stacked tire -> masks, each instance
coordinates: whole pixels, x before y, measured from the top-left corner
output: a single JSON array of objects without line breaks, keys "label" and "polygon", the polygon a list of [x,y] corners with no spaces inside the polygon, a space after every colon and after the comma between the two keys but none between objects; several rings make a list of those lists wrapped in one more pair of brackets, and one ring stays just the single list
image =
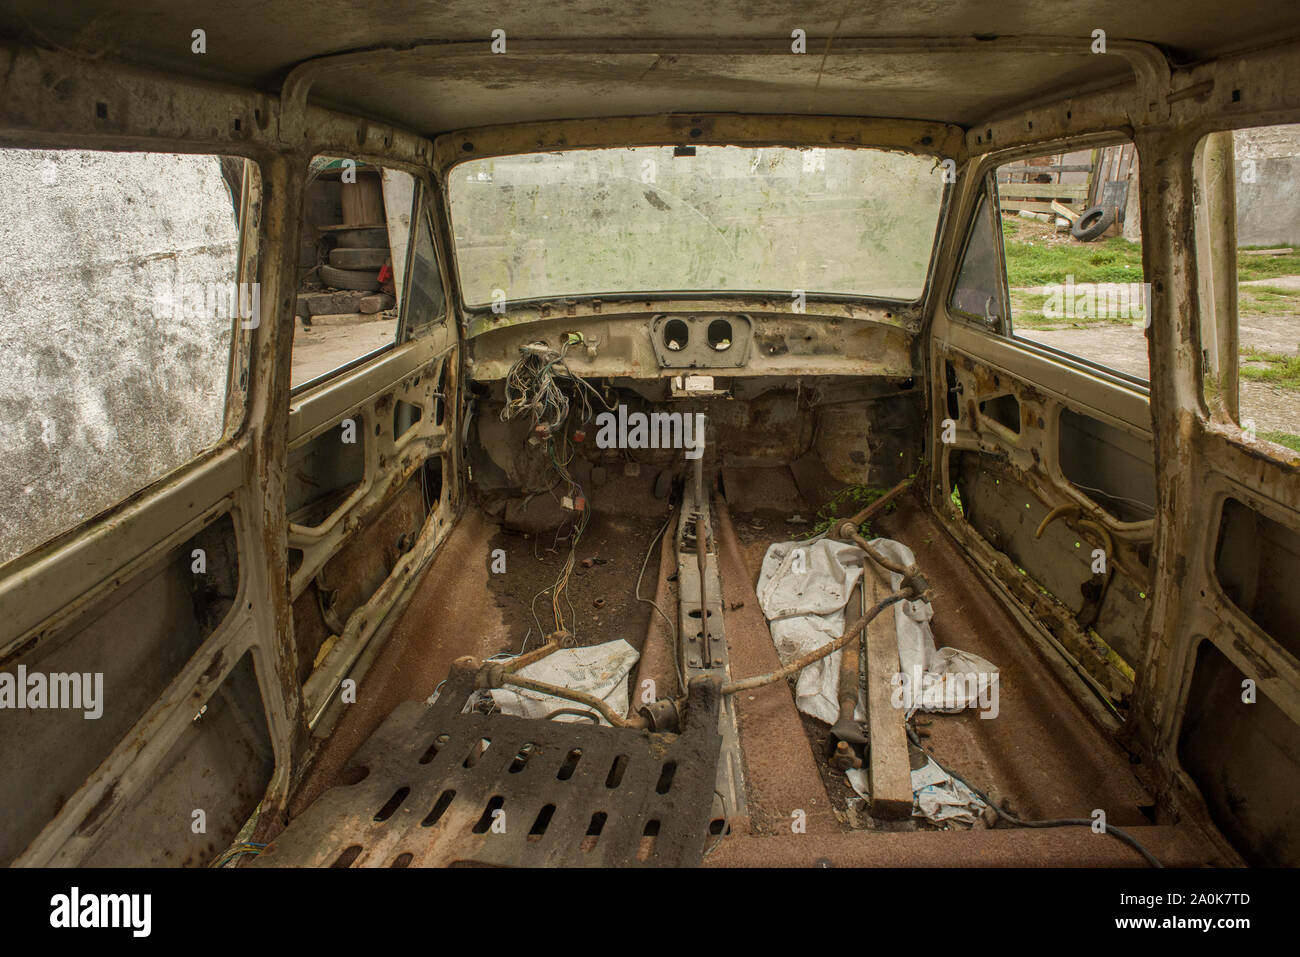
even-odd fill
[{"label": "stacked tire", "polygon": [[328,264],[320,267],[320,278],[323,284],[337,289],[374,292],[380,289],[378,273],[389,257],[387,228],[381,226],[373,227],[353,227],[334,230],[337,246],[329,252]]}]

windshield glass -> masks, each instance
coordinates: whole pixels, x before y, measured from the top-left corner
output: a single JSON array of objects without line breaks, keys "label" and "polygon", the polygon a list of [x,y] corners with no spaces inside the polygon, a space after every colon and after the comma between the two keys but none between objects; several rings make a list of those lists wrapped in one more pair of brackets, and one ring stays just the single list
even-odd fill
[{"label": "windshield glass", "polygon": [[700,146],[693,148],[655,147],[585,150],[497,157],[465,162],[451,170],[449,193],[463,301],[471,307],[545,297],[685,291],[823,293],[914,300],[921,297],[929,267],[942,201],[944,167],[931,157],[861,148],[765,148]]}]

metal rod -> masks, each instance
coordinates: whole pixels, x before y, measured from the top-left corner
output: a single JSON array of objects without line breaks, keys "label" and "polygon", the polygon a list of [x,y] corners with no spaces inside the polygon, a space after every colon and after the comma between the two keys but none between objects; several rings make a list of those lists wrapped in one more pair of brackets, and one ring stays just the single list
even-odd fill
[{"label": "metal rod", "polygon": [[557,639],[551,638],[533,651],[519,656],[504,664],[503,669],[504,673],[512,673],[537,661],[547,656],[559,648]]},{"label": "metal rod", "polygon": [[863,537],[855,532],[851,537],[853,542],[866,553],[871,560],[887,570],[901,575],[906,578],[916,574],[916,565],[905,567],[887,559],[873,548]]},{"label": "metal rod", "polygon": [[[711,642],[707,593],[707,532],[709,525],[709,508],[704,496],[703,473],[703,452],[701,443],[700,456],[695,460],[694,473],[696,524],[696,549],[699,583],[701,626],[701,664],[704,669],[712,668]],[[698,425],[701,437],[707,423],[707,417],[701,416]]]},{"label": "metal rod", "polygon": [[603,700],[588,693],[526,678],[518,675],[503,672],[500,679],[501,683],[577,702],[595,709],[613,726],[629,728],[642,728],[646,726],[646,720],[640,716],[631,719],[627,719],[618,714]]},{"label": "metal rod", "polygon": [[912,597],[912,590],[905,587],[900,591],[876,604],[842,635],[834,641],[791,662],[776,671],[728,684],[722,688],[722,694],[727,695],[757,688],[773,683],[796,673],[819,660],[844,647],[850,642],[883,610],[896,602]]},{"label": "metal rod", "polygon": [[909,478],[902,481],[855,515],[843,522],[840,526],[840,538],[848,538],[851,533],[856,533],[859,526],[877,514],[894,499],[911,486],[913,480]]},{"label": "metal rod", "polygon": [[702,511],[697,511],[696,528],[696,555],[699,575],[701,630],[701,664],[706,669],[712,667],[710,630],[709,629],[709,615],[707,595],[707,573],[706,518]]},{"label": "metal rod", "polygon": [[[840,709],[837,724],[853,722],[859,695],[859,687],[860,641],[850,640],[843,648],[840,661],[838,690]],[[862,612],[866,594],[860,577],[850,596],[846,611],[846,623],[853,628]]]}]

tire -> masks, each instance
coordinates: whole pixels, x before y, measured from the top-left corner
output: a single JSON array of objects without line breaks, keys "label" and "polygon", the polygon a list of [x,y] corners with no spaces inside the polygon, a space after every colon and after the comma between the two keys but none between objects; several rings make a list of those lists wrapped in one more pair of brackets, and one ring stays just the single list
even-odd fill
[{"label": "tire", "polygon": [[340,269],[353,270],[377,271],[389,257],[389,249],[385,248],[336,248],[329,253],[329,264]]},{"label": "tire", "polygon": [[325,285],[337,289],[374,292],[379,290],[380,284],[375,273],[370,271],[360,271],[341,269],[326,265],[320,267],[320,278]]},{"label": "tire", "polygon": [[1070,232],[1075,239],[1086,242],[1097,239],[1116,221],[1116,208],[1098,205],[1086,209],[1072,225]]},{"label": "tire", "polygon": [[336,239],[338,247],[347,248],[387,248],[389,241],[387,229],[383,227],[358,227],[336,230],[333,234]]}]

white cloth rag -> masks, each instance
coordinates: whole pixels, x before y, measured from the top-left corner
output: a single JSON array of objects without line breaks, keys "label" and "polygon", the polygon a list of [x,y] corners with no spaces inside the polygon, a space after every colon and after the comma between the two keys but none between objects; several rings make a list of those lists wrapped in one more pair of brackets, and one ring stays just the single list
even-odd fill
[{"label": "white cloth rag", "polygon": [[[640,654],[626,641],[620,639],[599,645],[557,650],[546,657],[518,670],[521,676],[565,688],[587,692],[604,701],[618,714],[626,717],[629,705],[627,679]],[[592,709],[579,703],[547,694],[510,686],[488,691],[497,708],[503,713],[531,718],[543,718],[557,709],[571,708],[589,712],[598,717],[601,724],[610,724]],[[554,720],[566,722],[590,720],[579,715],[558,715]]]},{"label": "white cloth rag", "polygon": [[[769,620],[772,637],[783,664],[833,641],[844,632],[845,610],[852,588],[863,573],[864,552],[857,546],[827,538],[773,544],[764,557],[757,590],[760,606]],[[998,668],[980,656],[950,648],[936,649],[930,623],[934,610],[926,600],[901,601],[893,607],[901,671],[895,678],[896,692],[908,716],[917,711],[957,711],[995,701]],[[838,717],[839,650],[802,670],[796,682],[796,701],[800,710],[832,725]],[[906,568],[916,562],[912,551],[897,541],[877,537],[869,544],[882,556]],[[865,721],[864,703],[860,696],[854,720]],[[897,590],[904,576],[891,573],[891,586]]]}]

